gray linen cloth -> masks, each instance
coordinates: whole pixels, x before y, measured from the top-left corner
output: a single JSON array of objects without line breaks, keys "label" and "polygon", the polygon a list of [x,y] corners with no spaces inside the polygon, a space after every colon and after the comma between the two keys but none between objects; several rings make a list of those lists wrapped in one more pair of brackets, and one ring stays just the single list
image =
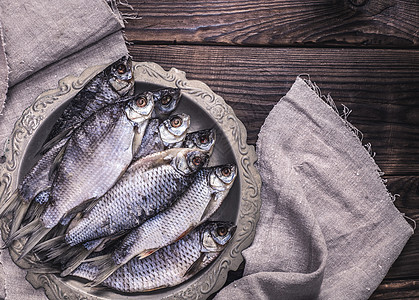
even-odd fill
[{"label": "gray linen cloth", "polygon": [[260,219],[252,246],[243,252],[246,262],[244,277],[234,282],[219,292],[215,299],[243,300],[248,299],[343,299],[357,300],[367,299],[378,286],[412,234],[413,229],[393,204],[393,198],[382,181],[379,168],[348,122],[337,114],[332,102],[321,99],[315,85],[298,77],[291,89],[271,111],[262,128],[257,142],[258,168],[262,177],[262,205]]},{"label": "gray linen cloth", "polygon": [[[29,1],[21,0],[12,1],[0,1],[0,37],[4,38],[0,48],[0,113],[5,99],[4,108],[0,116],[0,156],[2,155],[4,142],[10,134],[16,121],[21,115],[24,109],[32,103],[38,95],[49,89],[54,89],[58,87],[58,80],[68,75],[79,75],[82,71],[91,66],[110,63],[128,53],[122,33],[123,24],[119,13],[111,8],[106,0],[33,0]],[[33,299],[47,299],[42,289],[36,291],[25,279],[26,272],[18,268],[11,260],[7,250],[0,250],[0,299],[14,300]]]}]

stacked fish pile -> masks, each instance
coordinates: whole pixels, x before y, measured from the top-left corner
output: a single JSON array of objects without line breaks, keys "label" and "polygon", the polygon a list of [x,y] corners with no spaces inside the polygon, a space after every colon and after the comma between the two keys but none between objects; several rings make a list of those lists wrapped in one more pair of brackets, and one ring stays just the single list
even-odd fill
[{"label": "stacked fish pile", "polygon": [[92,79],[71,101],[54,125],[40,153],[40,159],[24,178],[15,193],[5,201],[0,209],[0,216],[13,214],[9,236],[5,242],[7,247],[20,238],[25,243],[19,258],[33,252],[41,263],[38,272],[58,272],[62,276],[76,276],[88,279],[91,286],[101,284],[125,292],[140,292],[173,286],[185,281],[216,259],[234,234],[235,226],[229,222],[208,222],[227,195],[238,172],[234,163],[206,168],[216,141],[215,129],[188,132],[191,117],[183,113],[172,116],[181,98],[179,89],[169,88],[134,95],[134,82],[131,58],[123,57]]}]

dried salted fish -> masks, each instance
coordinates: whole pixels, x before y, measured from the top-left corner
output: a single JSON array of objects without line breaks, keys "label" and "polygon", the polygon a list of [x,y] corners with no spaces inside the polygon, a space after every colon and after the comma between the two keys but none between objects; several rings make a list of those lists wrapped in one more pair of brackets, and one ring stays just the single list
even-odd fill
[{"label": "dried salted fish", "polygon": [[61,261],[71,260],[63,263],[67,266],[63,276],[80,263],[101,241],[90,244],[86,244],[71,248],[75,245],[102,238],[111,238],[125,233],[129,230],[141,224],[169,206],[185,191],[194,179],[193,175],[205,165],[208,159],[207,152],[197,149],[175,148],[150,155],[133,163],[115,185],[97,201],[95,205],[80,219],[73,221],[67,234],[42,243],[37,249],[37,251],[47,250],[46,255],[50,261],[57,258]]},{"label": "dried salted fish", "polygon": [[[205,223],[194,230],[182,239],[157,251],[144,259],[134,258],[115,272],[103,282],[103,285],[124,292],[142,292],[160,289],[177,285],[185,281],[207,266],[214,261],[232,238],[236,228],[232,223],[226,222],[211,222]],[[84,263],[77,268],[72,275],[92,280],[98,276],[100,269],[94,261]]]},{"label": "dried salted fish", "polygon": [[153,253],[159,249],[178,240],[200,224],[206,221],[218,208],[228,193],[233,183],[236,176],[236,168],[233,164],[202,169],[196,174],[194,182],[188,189],[172,206],[148,220],[125,236],[122,242],[119,243],[118,247],[113,253],[104,256],[97,262],[100,266],[99,275],[94,281],[94,285],[99,284],[134,257],[142,259]]},{"label": "dried salted fish", "polygon": [[132,70],[132,61],[130,57],[125,56],[120,59],[106,68],[106,69],[97,75],[85,85],[81,91],[73,98],[55,123],[46,141],[49,141],[58,135],[60,135],[67,130],[73,128],[77,125],[80,124],[95,112],[107,105],[118,102],[126,95],[133,95],[134,91],[134,76]]},{"label": "dried salted fish", "polygon": [[162,122],[158,119],[153,119],[149,122],[142,141],[141,146],[135,154],[133,159],[137,160],[150,154],[181,146],[187,134],[187,131],[190,125],[190,118],[187,114],[174,115]]},{"label": "dried salted fish", "polygon": [[141,139],[154,107],[154,100],[141,97],[134,100],[107,106],[91,116],[75,130],[65,146],[60,164],[57,168],[50,194],[51,200],[47,205],[41,217],[35,220],[17,231],[15,236],[11,236],[7,242],[25,235],[31,235],[22,252],[21,257],[25,255],[67,214],[72,214],[71,210],[101,196],[113,185],[126,169],[130,163],[134,152],[133,145],[136,135]]},{"label": "dried salted fish", "polygon": [[176,148],[150,155],[133,163],[121,178],[96,204],[67,234],[65,240],[71,246],[90,240],[113,235],[125,230],[133,228],[173,203],[178,195],[184,192],[193,180],[193,174],[203,167],[208,159],[206,152],[198,149],[190,149]]},{"label": "dried salted fish", "polygon": [[[58,167],[56,158],[68,140],[71,136],[71,132],[68,131],[61,135],[55,137],[54,142],[44,148],[45,151],[41,151],[42,155],[40,159],[24,178],[22,182],[12,196],[7,199],[0,209],[0,218],[10,212],[14,211],[14,217],[9,235],[13,235],[20,226],[24,218],[28,221],[32,221],[34,218],[39,217],[39,213],[43,209],[36,204],[32,204],[33,212],[26,212],[33,199],[38,203],[44,203],[48,201],[50,197],[50,188],[54,179],[52,166]],[[158,114],[165,113],[171,113],[176,107],[180,98],[180,90],[175,88],[163,88],[152,92],[148,92],[133,96],[126,97],[121,99],[135,99],[140,102],[143,97],[145,101],[152,99],[155,105],[153,115],[157,110]],[[133,147],[136,149],[147,136],[136,135],[136,139]],[[168,143],[175,137],[171,137],[166,133],[167,138],[163,142]],[[181,128],[187,130],[185,126],[189,127],[189,119],[188,122],[183,124]],[[160,125],[160,121],[153,119],[156,122]],[[153,125],[146,127],[154,129]],[[92,97],[90,101],[96,101]]]}]

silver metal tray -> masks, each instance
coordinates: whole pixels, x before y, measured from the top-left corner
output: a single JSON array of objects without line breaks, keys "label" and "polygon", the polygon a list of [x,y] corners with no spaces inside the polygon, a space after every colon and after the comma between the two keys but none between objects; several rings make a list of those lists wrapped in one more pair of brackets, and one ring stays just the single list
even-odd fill
[{"label": "silver metal tray", "polygon": [[[26,278],[35,288],[44,288],[49,299],[182,299],[205,299],[222,287],[226,280],[228,271],[237,269],[243,259],[241,252],[251,244],[253,240],[261,203],[260,197],[261,179],[255,167],[256,155],[253,147],[246,144],[247,134],[245,127],[235,115],[231,107],[227,105],[221,97],[212,92],[208,86],[199,81],[186,79],[185,73],[173,68],[168,72],[155,63],[143,62],[133,62],[136,92],[166,87],[179,87],[183,93],[177,112],[185,112],[191,116],[191,131],[207,128],[217,128],[217,139],[215,148],[209,165],[215,165],[234,161],[238,167],[238,176],[228,196],[212,219],[236,222],[237,228],[234,237],[216,261],[189,280],[175,287],[151,292],[130,294],[120,293],[107,288],[88,288],[83,285],[87,282],[74,277],[63,278],[52,274],[37,274],[30,271],[37,261],[36,256],[30,254],[23,260],[16,262],[24,241],[16,241],[9,249],[12,258],[17,265],[28,270]],[[0,203],[13,193],[24,176],[39,158],[35,154],[40,148],[53,124],[65,107],[65,103],[77,94],[90,79],[103,70],[106,66],[97,66],[85,70],[79,77],[69,76],[59,81],[58,89],[46,91],[37,98],[32,106],[28,107],[17,122],[6,146],[6,160],[0,167]],[[0,219],[0,227],[3,238],[8,234],[11,217]]]}]

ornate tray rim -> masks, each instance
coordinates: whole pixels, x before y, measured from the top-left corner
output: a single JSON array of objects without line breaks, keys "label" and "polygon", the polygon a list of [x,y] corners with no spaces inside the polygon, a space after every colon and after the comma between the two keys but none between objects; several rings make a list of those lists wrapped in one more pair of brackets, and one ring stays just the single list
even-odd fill
[{"label": "ornate tray rim", "polygon": [[[247,132],[241,121],[237,118],[232,109],[221,97],[217,95],[202,81],[186,79],[186,73],[175,68],[166,71],[160,66],[151,62],[133,62],[133,66],[136,82],[181,88],[183,94],[205,110],[223,131],[229,142],[238,165],[240,186],[240,201],[239,210],[236,222],[237,229],[234,237],[220,257],[201,274],[198,279],[190,282],[181,289],[176,291],[165,299],[204,299],[220,289],[226,281],[229,270],[237,270],[243,259],[241,252],[251,244],[254,238],[261,202],[260,196],[261,180],[260,176],[254,165],[257,158],[254,147],[247,144]],[[104,69],[106,65],[87,68],[79,77],[67,76],[59,81],[57,89],[47,91],[41,94],[30,107],[25,110],[20,118],[16,123],[5,147],[5,161],[0,166],[0,195],[1,203],[11,195],[18,185],[18,175],[25,152],[32,136],[49,114],[65,101],[75,96],[88,81]],[[63,279],[52,274],[38,274],[28,271],[26,278],[35,288],[44,288],[46,294],[49,299],[108,299],[92,295],[84,290],[76,290]],[[36,261],[34,256],[17,261],[18,254],[22,248],[22,244],[17,241],[9,249],[13,261],[22,268],[27,268]],[[4,238],[9,231],[10,217],[6,217],[0,220],[0,228]]]}]

